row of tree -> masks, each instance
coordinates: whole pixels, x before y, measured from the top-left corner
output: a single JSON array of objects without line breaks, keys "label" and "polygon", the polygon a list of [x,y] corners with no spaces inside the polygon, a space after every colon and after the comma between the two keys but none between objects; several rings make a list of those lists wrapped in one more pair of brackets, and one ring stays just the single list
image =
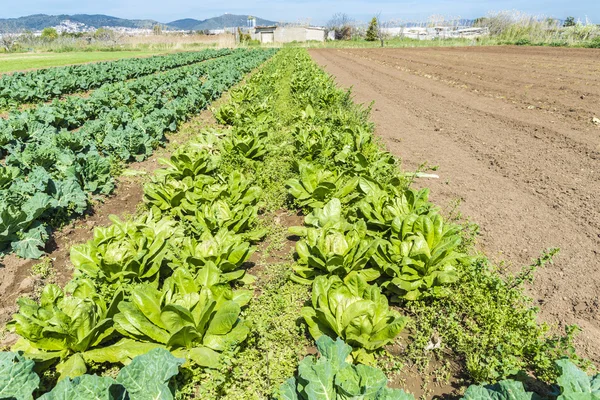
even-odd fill
[{"label": "row of tree", "polygon": [[62,38],[67,39],[79,39],[84,40],[90,43],[94,41],[109,42],[116,42],[117,38],[117,33],[112,30],[104,28],[100,28],[92,32],[64,32],[60,33],[54,28],[48,27],[42,30],[39,36],[30,31],[26,31],[21,33],[16,33],[0,32],[0,47],[6,52],[10,52],[17,51],[22,48],[33,47],[40,44],[48,44]]},{"label": "row of tree", "polygon": [[[379,16],[373,17],[370,22],[366,31],[359,29],[357,23],[344,13],[336,13],[328,22],[326,26],[330,32],[333,32],[335,40],[350,40],[355,37],[364,37],[365,40],[372,41],[383,40],[384,36],[384,29],[386,24],[381,24]],[[562,26],[565,27],[571,27],[577,25],[575,18],[570,16],[563,21]],[[476,18],[474,25],[477,26],[486,26],[487,17]]]}]

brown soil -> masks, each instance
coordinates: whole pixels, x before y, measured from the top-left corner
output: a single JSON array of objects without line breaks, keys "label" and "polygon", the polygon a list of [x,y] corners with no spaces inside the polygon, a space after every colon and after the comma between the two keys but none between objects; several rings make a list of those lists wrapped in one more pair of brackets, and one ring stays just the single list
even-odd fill
[{"label": "brown soil", "polygon": [[376,132],[390,151],[402,158],[406,170],[416,169],[424,162],[437,167],[440,179],[420,179],[416,186],[432,188],[431,200],[449,210],[458,198],[462,214],[481,226],[477,247],[495,261],[505,260],[508,271],[513,272],[528,264],[546,248],[560,247],[561,251],[553,264],[537,272],[537,278],[530,292],[540,309],[540,318],[558,330],[569,324],[577,324],[584,330],[576,340],[580,353],[598,362],[600,357],[600,127],[592,118],[600,116],[600,50],[520,47],[473,47],[467,48],[374,49],[311,50],[312,57],[344,87],[352,86],[356,101],[368,103],[375,101],[372,118],[376,125]]}]

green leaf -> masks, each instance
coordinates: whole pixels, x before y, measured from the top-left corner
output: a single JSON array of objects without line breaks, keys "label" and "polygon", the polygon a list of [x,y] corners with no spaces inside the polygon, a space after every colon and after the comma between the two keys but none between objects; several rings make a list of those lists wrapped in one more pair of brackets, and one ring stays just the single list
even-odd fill
[{"label": "green leaf", "polygon": [[332,399],[339,400],[362,399],[382,400],[386,399],[415,400],[413,397],[400,390],[393,390],[386,387],[387,381],[385,375],[381,370],[363,365],[356,365],[348,364],[345,360],[350,354],[351,348],[338,338],[335,342],[327,336],[323,336],[316,341],[321,356],[317,359],[312,356],[305,357],[300,363],[298,369],[298,377],[289,379],[280,387],[278,399],[315,399]]},{"label": "green leaf", "polygon": [[327,336],[321,336],[316,342],[317,348],[320,354],[332,364],[335,371],[340,371],[349,364],[346,361],[352,350],[352,348],[345,343],[339,336],[335,341]]},{"label": "green leaf", "polygon": [[27,359],[18,353],[8,352],[0,352],[0,399],[33,400],[32,392],[39,386],[39,378],[33,370],[35,365],[34,361]]},{"label": "green leaf", "polygon": [[528,400],[537,399],[537,396],[531,392],[526,392],[522,383],[518,381],[510,380],[504,380],[492,385],[483,386],[477,385],[473,385],[469,387],[465,393],[464,400]]},{"label": "green leaf", "polygon": [[241,311],[239,304],[232,302],[225,302],[217,311],[215,315],[211,321],[208,328],[206,332],[207,335],[224,335],[231,331],[238,318]]},{"label": "green leaf", "polygon": [[66,378],[75,378],[79,376],[84,375],[87,371],[86,363],[83,357],[80,353],[76,353],[71,356],[67,359],[63,361],[56,365],[56,371],[60,374],[58,380],[62,380]]},{"label": "green leaf", "polygon": [[115,380],[109,377],[102,377],[94,375],[83,375],[72,380],[67,378],[59,382],[52,391],[42,396],[39,400],[125,400],[125,388],[117,383]]},{"label": "green leaf", "polygon": [[558,400],[600,400],[600,375],[593,377],[589,377],[586,373],[582,371],[568,359],[562,359],[555,362],[561,373],[557,380],[558,385],[561,387],[561,394],[558,398]]},{"label": "green leaf", "polygon": [[329,362],[321,362],[299,371],[302,377],[308,382],[304,387],[308,400],[335,400],[337,396],[333,383],[335,374],[334,370]]},{"label": "green leaf", "polygon": [[185,361],[184,359],[176,358],[168,351],[164,349],[156,348],[141,356],[134,358],[132,362],[121,370],[117,376],[116,381],[126,388],[128,395],[131,400],[145,400],[149,399],[162,400],[171,400],[173,397],[168,385],[170,379],[179,373],[179,368]]},{"label": "green leaf", "polygon": [[140,342],[129,339],[121,339],[120,341],[112,345],[84,352],[82,355],[87,362],[104,363],[115,363],[129,364],[133,358],[144,354],[156,348],[164,348],[162,344]]},{"label": "green leaf", "polygon": [[204,367],[217,369],[220,366],[221,354],[209,348],[201,346],[203,347],[195,347],[191,349],[186,352],[187,357],[193,361],[197,364]]},{"label": "green leaf", "polygon": [[12,249],[19,257],[30,259],[38,259],[45,253],[39,248],[43,248],[48,237],[46,227],[42,225],[38,225],[24,233],[21,240],[11,243]]},{"label": "green leaf", "polygon": [[280,386],[279,391],[279,395],[278,399],[283,400],[299,400],[298,395],[296,389],[296,382],[295,378],[289,378]]}]

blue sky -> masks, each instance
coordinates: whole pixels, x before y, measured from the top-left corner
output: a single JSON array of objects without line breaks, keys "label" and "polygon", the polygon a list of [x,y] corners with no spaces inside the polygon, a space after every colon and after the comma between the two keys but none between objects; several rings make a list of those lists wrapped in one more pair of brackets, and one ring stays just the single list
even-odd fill
[{"label": "blue sky", "polygon": [[314,24],[321,24],[327,21],[331,15],[337,12],[344,12],[357,20],[366,20],[375,14],[380,13],[383,20],[426,20],[431,15],[441,15],[448,17],[473,18],[487,14],[492,11],[517,10],[536,15],[561,18],[571,15],[583,19],[587,17],[596,23],[600,23],[600,7],[599,0],[558,1],[530,0],[480,0],[385,0],[363,1],[356,0],[336,1],[298,0],[287,1],[279,0],[115,0],[24,0],[20,1],[0,0],[0,4],[10,2],[10,6],[0,7],[0,18],[15,17],[37,13],[54,14],[97,13],[125,18],[154,19],[165,23],[176,19],[187,18],[205,19],[225,13],[250,14],[277,21],[289,21],[309,20]]}]

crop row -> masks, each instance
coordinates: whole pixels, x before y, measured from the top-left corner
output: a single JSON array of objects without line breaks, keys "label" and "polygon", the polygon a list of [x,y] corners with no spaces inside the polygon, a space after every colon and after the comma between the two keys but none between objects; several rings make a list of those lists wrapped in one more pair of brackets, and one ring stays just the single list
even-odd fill
[{"label": "crop row", "polygon": [[[287,53],[283,64],[294,65],[289,84],[290,102],[283,108],[295,110],[290,125],[278,126],[277,103],[270,94],[284,89],[272,83],[273,77],[281,78],[281,74],[264,73],[262,82],[255,82],[233,97],[232,102],[219,110],[217,117],[232,128],[223,141],[224,148],[258,164],[254,169],[258,171],[263,160],[283,146],[293,145],[292,178],[287,179],[286,186],[290,196],[306,216],[304,226],[290,228],[290,233],[300,238],[296,246],[296,260],[291,279],[297,283],[312,285],[312,298],[300,312],[321,353],[321,358],[307,357],[299,364],[297,376],[281,385],[279,397],[285,399],[342,398],[411,398],[403,392],[386,388],[384,373],[368,366],[375,364],[375,354],[397,341],[408,319],[388,303],[404,306],[414,302],[425,304],[453,296],[460,287],[460,277],[471,272],[478,261],[466,253],[460,226],[444,220],[438,208],[428,201],[428,190],[411,190],[394,157],[380,149],[373,139],[372,128],[362,111],[353,108],[349,93],[338,90],[332,79],[321,71],[305,53]],[[569,360],[559,360],[553,365],[546,365],[542,358],[529,360],[531,350],[520,347],[515,354],[506,352],[497,371],[492,369],[483,380],[500,382],[492,386],[472,385],[465,393],[466,398],[531,397],[521,382],[505,379],[520,369],[526,370],[532,367],[531,362],[540,362],[538,368],[556,368],[561,398],[577,397],[580,393],[598,393],[594,385],[600,383],[600,377],[590,378]],[[566,356],[557,347],[549,352],[555,359]],[[552,347],[553,343],[541,340],[538,345]],[[359,365],[352,366],[343,361],[350,359]],[[288,144],[280,139],[290,133]],[[484,344],[489,338],[481,337]]]},{"label": "crop row", "polygon": [[2,147],[6,152],[5,164],[0,169],[0,250],[8,248],[22,257],[37,258],[43,253],[39,250],[48,238],[48,228],[87,210],[88,194],[109,194],[114,187],[111,166],[113,160],[143,160],[164,140],[165,132],[172,131],[189,116],[202,109],[250,71],[272,55],[273,51],[253,51],[239,50],[228,56],[172,70],[165,73],[144,77],[131,82],[108,85],[96,91],[88,98],[73,98],[40,107],[35,110],[11,115],[8,120],[0,121],[0,134],[3,138]]},{"label": "crop row", "polygon": [[[71,260],[75,269],[74,279],[62,289],[56,285],[46,285],[38,301],[22,298],[18,300],[19,310],[9,325],[21,337],[12,350],[41,365],[50,366],[57,372],[59,382],[49,395],[68,387],[74,395],[88,389],[100,398],[108,398],[109,388],[99,382],[101,378],[84,375],[91,363],[128,364],[144,354],[164,348],[176,356],[206,368],[215,368],[220,364],[221,353],[246,340],[250,328],[240,317],[241,309],[251,300],[251,290],[232,288],[249,281],[242,266],[256,249],[251,243],[261,239],[266,232],[258,228],[258,204],[263,192],[241,173],[234,171],[225,175],[221,169],[223,148],[215,143],[211,131],[176,152],[167,160],[161,160],[165,165],[144,188],[146,210],[134,220],[124,221],[112,217],[113,224],[106,228],[96,228],[93,239],[71,249]],[[90,388],[80,387],[81,382],[93,380],[97,382]]]},{"label": "crop row", "polygon": [[[46,368],[51,366],[59,376],[60,385],[76,386],[79,381],[66,379],[84,375],[91,364],[127,364],[136,357],[159,348],[186,359],[186,365],[209,369],[218,368],[247,338],[253,328],[242,319],[242,309],[252,302],[253,292],[245,288],[252,280],[243,267],[266,232],[259,228],[259,206],[282,187],[268,183],[256,176],[283,147],[293,147],[294,163],[279,164],[280,169],[291,168],[286,185],[291,203],[305,212],[305,226],[290,229],[297,236],[296,261],[291,280],[312,287],[312,300],[300,311],[310,334],[316,341],[320,357],[307,356],[300,362],[296,376],[286,381],[278,380],[271,394],[280,399],[412,399],[404,391],[388,388],[386,374],[373,366],[376,352],[395,340],[408,319],[388,303],[426,302],[448,295],[471,258],[461,252],[459,228],[443,220],[437,209],[427,199],[427,192],[411,190],[392,156],[378,149],[365,116],[357,113],[348,94],[338,90],[332,80],[313,64],[305,51],[282,51],[244,86],[231,94],[232,101],[219,109],[216,117],[230,129],[201,132],[196,139],[164,161],[165,165],[144,188],[145,210],[135,219],[124,221],[114,218],[111,227],[95,229],[93,239],[70,250],[76,276],[63,290],[54,284],[44,287],[40,300],[22,299],[10,327],[21,337],[13,349]],[[597,395],[600,378],[590,378],[567,360],[559,360],[561,399]],[[520,382],[504,380],[493,386],[471,386],[464,396],[469,399],[532,398]],[[294,115],[289,126],[279,123],[281,106]],[[109,398],[106,387],[97,384],[93,393],[99,398]]]},{"label": "crop row", "polygon": [[145,58],[131,58],[107,62],[42,69],[29,72],[18,72],[0,77],[0,108],[27,103],[46,101],[62,95],[93,89],[108,83],[118,82],[195,63],[229,54],[229,50],[215,50],[211,49],[198,52],[183,53]]}]

